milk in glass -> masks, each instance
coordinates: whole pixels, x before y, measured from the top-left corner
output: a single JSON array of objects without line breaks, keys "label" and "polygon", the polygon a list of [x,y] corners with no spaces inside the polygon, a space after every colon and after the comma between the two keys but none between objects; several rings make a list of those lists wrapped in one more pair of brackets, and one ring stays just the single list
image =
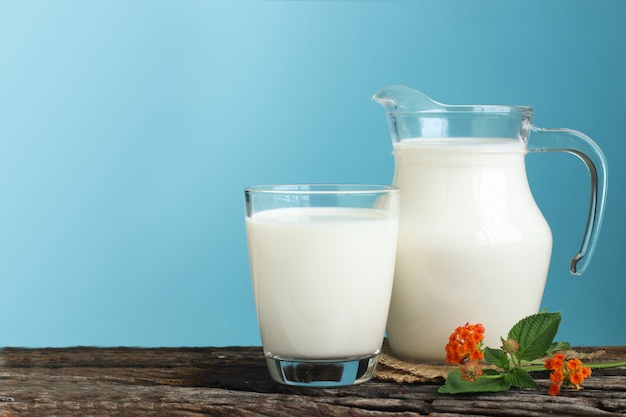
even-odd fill
[{"label": "milk in glass", "polygon": [[388,212],[374,209],[335,207],[295,207],[262,211],[246,219],[250,261],[256,306],[265,354],[276,357],[304,359],[357,357],[376,353],[381,346],[389,308],[389,296],[392,290],[393,270],[397,237],[397,217],[389,217]]}]

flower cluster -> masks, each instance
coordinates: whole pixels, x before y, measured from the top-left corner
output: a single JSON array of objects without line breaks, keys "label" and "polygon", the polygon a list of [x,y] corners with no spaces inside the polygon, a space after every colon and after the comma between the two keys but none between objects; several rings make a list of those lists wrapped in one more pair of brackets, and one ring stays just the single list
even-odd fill
[{"label": "flower cluster", "polygon": [[[591,367],[601,367],[597,364],[583,366],[579,358],[566,360],[564,354],[555,352],[571,349],[568,342],[554,342],[561,319],[561,313],[540,312],[526,317],[517,322],[508,332],[507,339],[501,338],[501,349],[484,346],[485,327],[481,324],[466,324],[457,328],[450,336],[446,347],[446,363],[460,365],[460,369],[454,369],[449,372],[444,385],[438,391],[450,394],[506,391],[513,387],[524,389],[541,389],[530,372],[546,369],[550,371],[550,382],[549,395],[555,396],[564,388],[582,389],[582,382],[592,374]],[[623,366],[624,362],[612,362],[609,366]],[[487,367],[483,372],[483,362]]]},{"label": "flower cluster", "polygon": [[480,362],[484,357],[484,353],[482,349],[482,345],[485,330],[483,325],[479,323],[471,325],[467,323],[463,326],[457,327],[454,332],[450,335],[448,343],[445,348],[446,350],[446,362],[455,365],[461,365],[461,378],[468,381],[472,382],[482,374],[482,366]]},{"label": "flower cluster", "polygon": [[565,355],[556,353],[552,358],[545,359],[545,368],[552,371],[550,378],[551,384],[548,393],[552,396],[556,396],[560,391],[563,385],[568,388],[582,389],[581,385],[586,378],[590,376],[592,372],[590,368],[582,365],[580,359],[571,359],[565,362]]}]

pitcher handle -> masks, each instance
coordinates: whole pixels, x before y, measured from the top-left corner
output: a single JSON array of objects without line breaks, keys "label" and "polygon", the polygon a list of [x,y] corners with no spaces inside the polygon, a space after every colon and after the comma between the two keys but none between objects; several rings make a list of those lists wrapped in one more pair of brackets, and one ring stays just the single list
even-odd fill
[{"label": "pitcher handle", "polygon": [[595,249],[604,215],[606,195],[608,183],[608,170],[606,158],[599,146],[588,136],[576,130],[561,128],[538,128],[532,125],[531,129],[534,133],[528,143],[528,150],[532,152],[567,152],[578,156],[587,166],[590,176],[590,204],[586,227],[582,243],[578,253],[570,260],[570,272],[575,275],[580,275],[587,269]]}]

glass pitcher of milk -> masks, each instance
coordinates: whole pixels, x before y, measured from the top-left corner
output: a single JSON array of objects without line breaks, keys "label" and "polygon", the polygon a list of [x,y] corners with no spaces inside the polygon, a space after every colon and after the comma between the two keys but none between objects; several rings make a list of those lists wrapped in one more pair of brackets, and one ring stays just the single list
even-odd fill
[{"label": "glass pitcher of milk", "polygon": [[457,327],[466,323],[484,323],[486,330],[485,346],[498,348],[511,326],[524,317],[538,312],[547,276],[552,248],[551,232],[530,191],[525,168],[525,155],[530,152],[569,152],[583,160],[589,170],[591,179],[591,200],[586,229],[580,250],[571,260],[570,269],[573,274],[583,274],[591,258],[602,222],[607,184],[607,164],[601,149],[586,135],[570,129],[541,129],[532,125],[532,108],[516,106],[474,105],[447,105],[434,101],[419,91],[395,84],[379,90],[372,98],[386,109],[392,138],[395,163],[394,184],[400,188],[399,235],[393,291],[386,332],[391,349],[400,358],[419,361],[443,361],[449,335]]}]

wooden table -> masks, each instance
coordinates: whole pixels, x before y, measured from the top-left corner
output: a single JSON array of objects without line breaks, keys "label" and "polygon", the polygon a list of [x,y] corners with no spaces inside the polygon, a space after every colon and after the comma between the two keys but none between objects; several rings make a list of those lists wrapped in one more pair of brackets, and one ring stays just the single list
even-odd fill
[{"label": "wooden table", "polygon": [[[557,415],[587,416],[626,415],[626,367],[595,370],[582,391],[566,391],[556,397],[546,395],[548,373],[536,373],[539,384],[546,389],[540,391],[515,389],[505,393],[462,395],[453,396],[438,394],[438,384],[402,384],[375,380],[361,385],[330,389],[304,389],[279,385],[269,379],[261,349],[257,347],[229,347],[224,348],[62,348],[26,349],[7,348],[0,350],[0,416],[100,415],[123,416],[152,416],[169,415],[192,416],[218,415],[229,416],[336,416],[401,417],[426,415],[435,416],[469,415],[478,416],[536,416]],[[605,347],[607,359],[623,360],[626,356],[626,347]]]}]

